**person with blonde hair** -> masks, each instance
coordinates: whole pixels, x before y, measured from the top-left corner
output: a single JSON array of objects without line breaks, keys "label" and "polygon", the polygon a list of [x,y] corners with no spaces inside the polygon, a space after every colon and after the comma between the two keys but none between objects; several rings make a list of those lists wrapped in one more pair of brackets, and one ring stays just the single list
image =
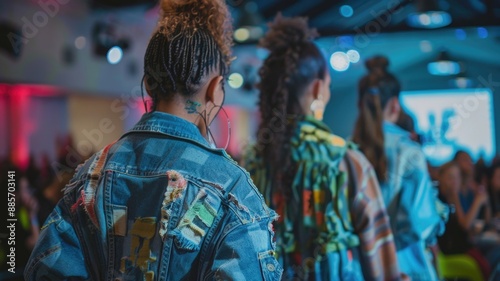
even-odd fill
[{"label": "person with blonde hair", "polygon": [[282,270],[274,256],[273,232],[271,224],[277,217],[275,212],[268,208],[246,172],[231,159],[223,149],[213,148],[209,126],[223,105],[225,80],[231,60],[232,31],[228,10],[223,0],[164,0],[160,3],[162,12],[159,23],[149,42],[144,59],[144,85],[152,100],[151,108],[132,129],[116,142],[107,146],[83,164],[65,190],[64,196],[44,224],[40,237],[24,272],[25,280],[280,280]]}]

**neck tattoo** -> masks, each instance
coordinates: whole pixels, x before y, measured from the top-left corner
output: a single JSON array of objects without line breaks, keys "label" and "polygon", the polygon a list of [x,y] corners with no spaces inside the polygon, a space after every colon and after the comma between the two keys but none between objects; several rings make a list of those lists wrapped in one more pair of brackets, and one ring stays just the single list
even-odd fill
[{"label": "neck tattoo", "polygon": [[197,112],[197,108],[201,106],[202,105],[198,102],[190,100],[188,100],[186,101],[185,110],[190,114],[192,114]]}]

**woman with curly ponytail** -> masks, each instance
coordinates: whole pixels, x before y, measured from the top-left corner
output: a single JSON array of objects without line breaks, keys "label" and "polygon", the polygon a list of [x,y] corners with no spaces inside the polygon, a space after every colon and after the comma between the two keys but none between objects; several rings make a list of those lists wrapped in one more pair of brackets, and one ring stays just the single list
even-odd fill
[{"label": "woman with curly ponytail", "polygon": [[332,134],[329,128],[322,122],[323,112],[330,98],[330,75],[325,58],[312,40],[317,36],[316,32],[308,28],[306,18],[284,18],[279,14],[259,45],[271,52],[260,69],[260,98],[259,103],[261,118],[256,144],[247,160],[247,166],[255,183],[263,194],[266,201],[281,216],[275,224],[278,257],[285,270],[285,280],[399,280],[400,276],[391,231],[374,172],[370,164],[354,146],[341,138]]},{"label": "woman with curly ponytail", "polygon": [[246,173],[221,149],[213,148],[209,126],[223,105],[225,79],[231,60],[232,31],[229,14],[224,0],[162,0],[160,21],[149,42],[144,59],[144,85],[153,102],[149,110],[134,127],[116,142],[107,146],[79,168],[70,184],[66,187],[64,196],[47,220],[25,271],[25,280],[281,280],[282,269],[274,256],[275,248],[271,224],[278,216],[266,204]]},{"label": "woman with curly ponytail", "polygon": [[444,229],[444,220],[447,216],[447,208],[437,199],[437,192],[431,183],[424,154],[417,143],[412,140],[410,133],[396,125],[401,112],[399,101],[400,83],[388,70],[389,62],[384,56],[377,56],[365,61],[369,73],[359,81],[359,100],[358,104],[359,114],[352,140],[357,143],[362,151],[373,166],[380,182],[382,195],[391,219],[391,226],[396,243],[398,260],[402,271],[414,280],[438,280],[435,270],[426,250],[428,243],[436,243],[436,235],[441,233]]}]

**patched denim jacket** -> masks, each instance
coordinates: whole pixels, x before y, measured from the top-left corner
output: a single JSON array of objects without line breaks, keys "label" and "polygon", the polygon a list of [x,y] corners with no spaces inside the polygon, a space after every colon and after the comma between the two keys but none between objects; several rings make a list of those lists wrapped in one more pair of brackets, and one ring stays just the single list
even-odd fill
[{"label": "patched denim jacket", "polygon": [[282,269],[274,257],[272,222],[277,218],[277,214],[266,206],[262,197],[251,181],[246,171],[241,168],[221,149],[212,149],[194,125],[183,119],[161,112],[146,113],[135,127],[115,143],[106,147],[81,166],[65,190],[65,194],[45,223],[38,242],[25,269],[26,280],[189,280],[277,280],[281,279]]}]

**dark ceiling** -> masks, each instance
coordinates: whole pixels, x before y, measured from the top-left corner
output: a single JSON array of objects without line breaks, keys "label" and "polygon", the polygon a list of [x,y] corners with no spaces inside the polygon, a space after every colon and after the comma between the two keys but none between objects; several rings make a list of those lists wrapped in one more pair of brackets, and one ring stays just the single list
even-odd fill
[{"label": "dark ceiling", "polygon": [[[257,13],[266,22],[270,21],[279,11],[288,16],[308,16],[311,26],[316,27],[323,36],[355,33],[359,30],[366,30],[379,28],[384,32],[413,30],[406,22],[408,15],[416,11],[416,6],[425,1],[431,1],[437,4],[439,8],[448,12],[452,18],[451,27],[482,26],[500,25],[500,0],[226,0],[234,14],[236,24],[242,11],[249,2],[255,2],[257,9]],[[110,9],[142,5],[147,8],[157,5],[159,0],[88,0],[93,9]],[[353,9],[353,15],[348,18],[342,16],[339,11],[341,5],[350,5]],[[375,22],[381,23],[377,27],[373,26]]]},{"label": "dark ceiling", "polygon": [[[410,30],[414,29],[405,22],[408,15],[416,11],[417,0],[366,0],[362,1],[332,0],[254,0],[260,13],[267,22],[280,12],[287,16],[307,16],[310,20],[310,24],[318,29],[322,35],[331,35],[351,33],[356,33],[357,28],[361,30],[373,28],[373,21],[380,22],[379,26],[384,32]],[[437,2],[441,9],[449,12],[452,18],[451,27],[480,26],[500,25],[500,0],[441,0]],[[353,15],[347,19],[338,12],[342,5],[350,5],[353,9]],[[389,24],[384,24],[386,19],[390,19]]]}]

